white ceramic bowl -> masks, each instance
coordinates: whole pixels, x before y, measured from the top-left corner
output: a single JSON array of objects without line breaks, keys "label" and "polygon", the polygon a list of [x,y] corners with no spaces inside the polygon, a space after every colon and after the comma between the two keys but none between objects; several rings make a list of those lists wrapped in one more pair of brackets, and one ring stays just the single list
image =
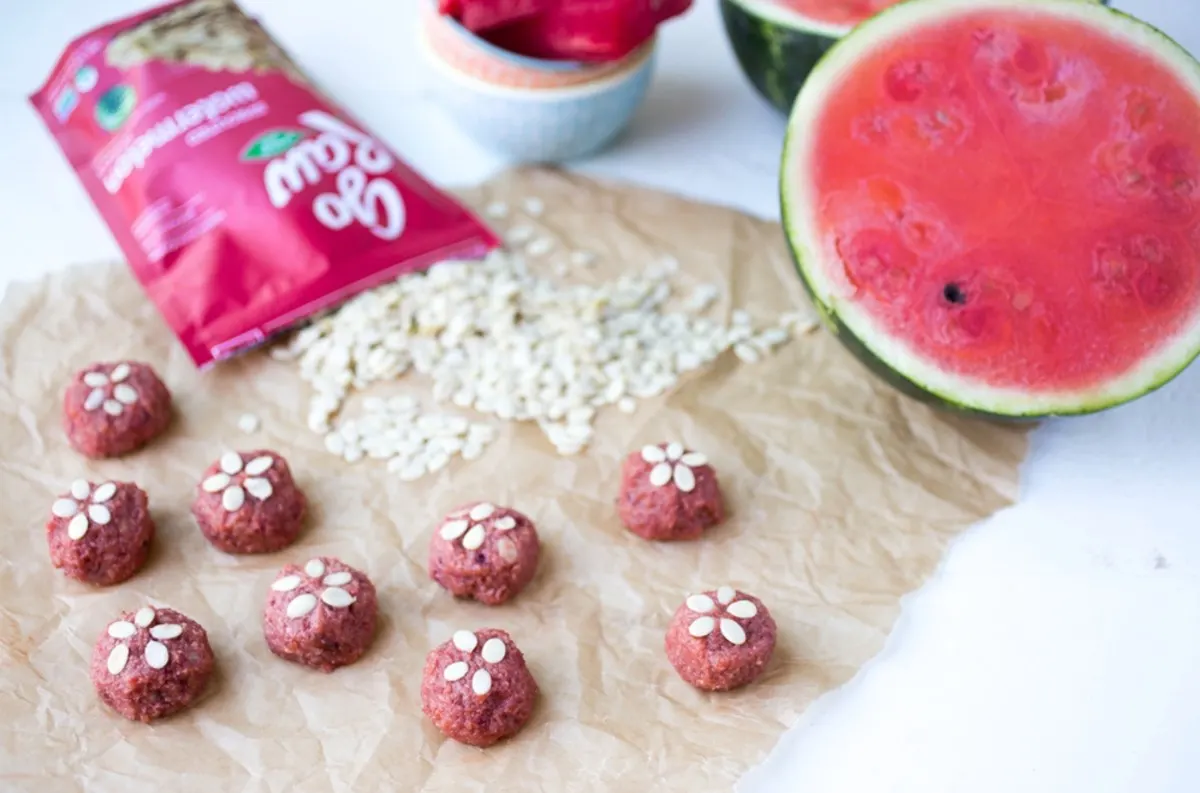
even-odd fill
[{"label": "white ceramic bowl", "polygon": [[443,108],[464,131],[480,144],[512,160],[533,163],[557,163],[581,158],[602,149],[626,128],[645,96],[654,69],[655,47],[649,46],[641,51],[622,69],[586,84],[552,88],[523,88],[489,83],[455,69],[437,54],[422,36],[420,45],[435,83],[437,99]]}]

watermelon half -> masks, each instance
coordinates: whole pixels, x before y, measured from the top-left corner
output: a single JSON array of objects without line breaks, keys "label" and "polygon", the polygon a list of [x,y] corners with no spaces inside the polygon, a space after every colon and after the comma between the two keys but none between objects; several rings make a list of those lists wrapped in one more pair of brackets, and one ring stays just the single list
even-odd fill
[{"label": "watermelon half", "polygon": [[822,55],[856,25],[901,0],[720,0],[721,12],[727,34],[740,65],[753,85],[771,104],[784,113],[789,111],[801,85]]},{"label": "watermelon half", "polygon": [[829,327],[865,362],[903,389],[942,404],[997,417],[1034,417],[1092,412],[1128,401],[1167,383],[1200,353],[1200,65],[1171,39],[1140,21],[1087,0],[908,0],[861,24],[827,53],[802,87],[790,118],[781,171],[782,220],[798,270]]}]

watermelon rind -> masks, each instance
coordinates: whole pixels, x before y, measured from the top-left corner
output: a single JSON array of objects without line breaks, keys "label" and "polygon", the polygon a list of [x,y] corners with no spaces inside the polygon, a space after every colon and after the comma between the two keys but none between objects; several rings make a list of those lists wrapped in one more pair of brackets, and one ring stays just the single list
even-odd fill
[{"label": "watermelon rind", "polygon": [[[813,19],[779,5],[773,0],[720,0],[720,9],[727,36],[741,68],[755,89],[776,109],[785,114],[790,111],[800,88],[820,58],[840,39],[850,32],[854,26],[832,24]],[[1098,0],[1106,5],[1110,0]]]},{"label": "watermelon rind", "polygon": [[782,223],[797,271],[825,326],[867,367],[903,392],[934,405],[995,419],[1031,419],[1092,413],[1125,404],[1167,384],[1200,355],[1200,310],[1174,335],[1125,374],[1086,388],[1070,391],[1041,392],[994,386],[946,371],[892,335],[852,301],[841,298],[823,263],[837,255],[823,246],[816,232],[813,191],[798,175],[809,172],[817,124],[825,100],[838,89],[841,79],[859,58],[902,40],[906,31],[980,9],[1032,9],[1089,24],[1132,45],[1175,75],[1200,104],[1200,63],[1164,32],[1134,17],[1091,0],[905,0],[861,24],[831,48],[812,71],[797,98],[789,118],[781,166],[780,193]]}]

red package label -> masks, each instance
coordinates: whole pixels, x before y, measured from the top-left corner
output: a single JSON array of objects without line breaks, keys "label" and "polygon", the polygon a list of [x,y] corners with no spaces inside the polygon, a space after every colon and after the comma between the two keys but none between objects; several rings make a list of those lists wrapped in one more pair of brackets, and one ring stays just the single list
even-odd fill
[{"label": "red package label", "polygon": [[203,366],[246,349],[361,290],[446,258],[479,256],[498,244],[494,235],[465,208],[420,177],[375,136],[316,89],[265,31],[230,0],[185,0],[98,28],[72,43],[32,101],[120,245],[134,273],[197,365]]}]

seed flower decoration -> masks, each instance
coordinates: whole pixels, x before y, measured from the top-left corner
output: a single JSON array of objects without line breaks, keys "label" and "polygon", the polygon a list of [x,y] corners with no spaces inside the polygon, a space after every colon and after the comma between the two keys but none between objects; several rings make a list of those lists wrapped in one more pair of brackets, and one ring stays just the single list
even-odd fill
[{"label": "seed flower decoration", "polygon": [[51,511],[54,516],[61,518],[70,518],[67,528],[68,538],[77,541],[84,537],[93,523],[97,525],[107,525],[112,519],[111,511],[106,504],[116,494],[116,483],[107,482],[100,485],[93,491],[87,481],[80,479],[72,483],[70,489],[70,498],[60,498],[53,503]]},{"label": "seed flower decoration", "polygon": [[236,511],[244,505],[247,493],[260,501],[266,501],[273,493],[273,488],[269,480],[261,476],[272,467],[274,460],[270,455],[262,455],[245,463],[237,452],[226,452],[219,460],[220,471],[210,476],[203,481],[201,486],[204,491],[211,493],[221,493],[223,508],[230,513]]},{"label": "seed flower decoration", "polygon": [[689,625],[688,630],[691,636],[701,638],[709,636],[715,629],[719,629],[720,634],[733,645],[743,645],[747,637],[744,629],[738,620],[748,620],[757,615],[757,607],[752,601],[745,599],[736,599],[737,593],[732,587],[723,586],[716,589],[716,600],[707,594],[695,594],[688,597],[685,602],[687,608],[698,615]]},{"label": "seed flower decoration", "polygon": [[119,363],[108,373],[94,371],[84,374],[83,382],[92,389],[84,400],[83,407],[89,412],[101,409],[110,416],[118,416],[122,414],[126,406],[136,404],[139,398],[137,391],[129,384],[125,382],[131,373],[131,367],[126,363]]},{"label": "seed flower decoration", "polygon": [[506,658],[507,650],[505,642],[497,636],[486,640],[481,647],[477,636],[470,631],[460,630],[453,634],[452,643],[459,650],[467,654],[467,659],[449,663],[443,671],[443,678],[450,683],[462,680],[471,674],[470,684],[473,692],[478,696],[484,696],[490,692],[492,685],[492,674],[482,665],[478,665],[472,675],[471,664],[477,648],[483,664],[498,664]]},{"label": "seed flower decoration", "polygon": [[289,601],[286,607],[286,616],[291,619],[298,619],[307,615],[317,607],[318,601],[332,608],[347,608],[357,600],[343,587],[352,581],[352,574],[347,571],[328,572],[325,563],[320,559],[312,559],[306,563],[303,569],[307,579],[297,574],[289,574],[278,579],[271,585],[271,589],[278,592],[292,592],[309,583],[306,589],[316,589],[311,586],[311,581],[320,580],[321,588],[319,596],[312,591],[300,592]]},{"label": "seed flower decoration", "polygon": [[[484,522],[495,514],[496,508],[493,504],[485,502],[473,506],[465,517],[456,517],[443,524],[439,530],[441,537],[449,542],[453,542],[461,537],[461,545],[468,550],[475,550],[481,547],[486,539],[487,526]],[[499,531],[509,531],[516,527],[518,521],[509,514],[496,519],[491,526]]]},{"label": "seed flower decoration", "polygon": [[154,608],[144,607],[137,611],[132,621],[120,620],[110,624],[107,631],[110,636],[121,642],[112,648],[107,660],[107,669],[111,675],[117,676],[126,668],[131,650],[125,641],[135,636],[140,630],[148,629],[151,639],[144,648],[143,655],[147,665],[152,669],[159,670],[165,668],[170,659],[169,647],[162,642],[178,638],[183,632],[183,626],[175,623],[165,623],[153,624],[157,616]]},{"label": "seed flower decoration", "polygon": [[704,454],[697,452],[687,452],[681,443],[673,442],[665,446],[649,445],[642,448],[641,456],[644,461],[654,466],[651,470],[649,476],[650,483],[656,487],[662,487],[673,481],[678,490],[686,493],[694,490],[696,481],[693,469],[706,465],[708,461]]}]

